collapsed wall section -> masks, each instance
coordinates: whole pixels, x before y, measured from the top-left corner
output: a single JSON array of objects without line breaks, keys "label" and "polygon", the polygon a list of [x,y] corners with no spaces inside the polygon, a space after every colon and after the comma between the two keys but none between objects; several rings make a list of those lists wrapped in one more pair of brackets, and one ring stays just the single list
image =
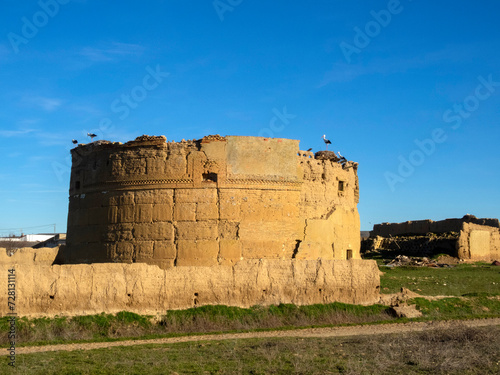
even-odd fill
[{"label": "collapsed wall section", "polygon": [[357,163],[350,162],[340,163],[333,159],[316,159],[311,152],[299,152],[299,159],[303,183],[300,195],[300,216],[305,218],[304,233],[304,240],[299,245],[296,257],[300,259],[314,259],[319,258],[348,259],[355,258],[360,259],[360,222],[357,207],[359,200],[359,186],[357,172]]},{"label": "collapsed wall section", "polygon": [[424,235],[428,233],[435,233],[458,232],[460,231],[464,223],[471,223],[479,225],[495,227],[500,229],[500,223],[498,219],[486,218],[477,218],[472,215],[466,215],[461,218],[452,218],[439,221],[427,220],[408,221],[401,223],[384,223],[374,225],[373,229],[370,233],[370,237],[374,237],[378,236],[385,237],[407,235]]},{"label": "collapsed wall section", "polygon": [[500,229],[493,227],[484,225],[480,225],[472,223],[464,223],[461,229],[459,238],[457,242],[457,251],[458,257],[465,260],[478,261],[485,261],[500,260]]},{"label": "collapsed wall section", "polygon": [[413,221],[402,223],[386,223],[375,225],[369,239],[363,241],[363,251],[383,250],[405,255],[422,256],[430,256],[440,253],[445,253],[465,261],[490,261],[500,259],[500,227],[498,219],[483,218],[479,219],[471,215],[467,215],[460,219],[448,219],[435,222],[431,220]]}]

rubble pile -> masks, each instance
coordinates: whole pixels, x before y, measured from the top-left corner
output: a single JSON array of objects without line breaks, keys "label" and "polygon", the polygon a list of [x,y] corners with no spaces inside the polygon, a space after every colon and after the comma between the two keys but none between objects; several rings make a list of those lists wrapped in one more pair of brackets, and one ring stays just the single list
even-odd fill
[{"label": "rubble pile", "polygon": [[423,267],[432,267],[439,268],[454,267],[454,265],[439,262],[436,260],[430,259],[426,257],[411,257],[404,255],[399,255],[394,259],[385,265],[388,267],[398,267],[402,266]]},{"label": "rubble pile", "polygon": [[386,237],[377,236],[369,238],[362,242],[361,251],[365,253],[381,251],[393,252],[410,256],[432,256],[436,254],[443,253],[452,254],[456,253],[456,245],[459,235],[457,232],[447,232],[445,233],[428,233],[424,235],[405,235]]}]

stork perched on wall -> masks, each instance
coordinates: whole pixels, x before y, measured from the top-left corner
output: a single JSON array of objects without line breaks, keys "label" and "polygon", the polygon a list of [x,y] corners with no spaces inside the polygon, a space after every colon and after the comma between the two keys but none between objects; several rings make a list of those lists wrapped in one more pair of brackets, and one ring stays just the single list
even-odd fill
[{"label": "stork perched on wall", "polygon": [[322,137],[326,145],[326,150],[328,150],[328,144],[331,144],[331,141],[327,139],[326,140],[326,135],[322,135],[324,136]]},{"label": "stork perched on wall", "polygon": [[346,162],[348,160],[343,156],[341,154],[339,150],[337,153],[340,160],[338,160],[342,163]]},{"label": "stork perched on wall", "polygon": [[93,138],[96,137],[97,137],[97,135],[93,133],[87,133],[87,136],[91,138],[91,142],[93,142]]},{"label": "stork perched on wall", "polygon": [[72,143],[75,144],[79,143],[78,142],[77,140],[73,139],[72,138]]}]

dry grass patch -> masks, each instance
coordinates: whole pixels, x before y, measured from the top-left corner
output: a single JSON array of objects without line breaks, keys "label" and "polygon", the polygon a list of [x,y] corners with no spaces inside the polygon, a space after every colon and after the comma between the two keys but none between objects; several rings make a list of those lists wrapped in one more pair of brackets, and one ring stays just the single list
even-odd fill
[{"label": "dry grass patch", "polygon": [[444,331],[440,330],[416,333],[364,336],[352,338],[289,338],[232,340],[208,342],[197,342],[167,345],[148,345],[133,347],[123,347],[85,351],[41,353],[17,356],[18,373],[43,374],[178,374],[196,373],[203,374],[371,374],[455,374],[459,375],[478,374],[498,374],[500,370],[500,327],[468,328],[460,327]]}]

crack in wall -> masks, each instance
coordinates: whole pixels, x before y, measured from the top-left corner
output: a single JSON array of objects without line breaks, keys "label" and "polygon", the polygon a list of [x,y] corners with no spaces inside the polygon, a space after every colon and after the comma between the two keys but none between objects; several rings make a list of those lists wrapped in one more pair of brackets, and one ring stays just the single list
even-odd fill
[{"label": "crack in wall", "polygon": [[292,254],[292,259],[296,259],[295,258],[298,252],[300,245],[302,241],[300,240],[296,240],[296,244]]},{"label": "crack in wall", "polygon": [[173,267],[177,266],[178,252],[178,233],[177,222],[174,218],[174,209],[176,205],[176,189],[173,189],[172,202],[172,209],[171,207],[172,212],[171,212],[173,231],[174,229],[173,238],[173,242],[175,250],[175,257],[173,263]]},{"label": "crack in wall", "polygon": [[221,218],[220,206],[220,202],[221,198],[220,195],[221,193],[219,188],[217,188],[217,200],[216,204],[217,208],[217,232],[218,236],[217,239],[218,247],[218,251],[216,259],[219,264],[220,264],[221,260],[221,243],[220,239],[221,239],[219,236],[221,232],[220,230],[221,222],[220,218]]}]

